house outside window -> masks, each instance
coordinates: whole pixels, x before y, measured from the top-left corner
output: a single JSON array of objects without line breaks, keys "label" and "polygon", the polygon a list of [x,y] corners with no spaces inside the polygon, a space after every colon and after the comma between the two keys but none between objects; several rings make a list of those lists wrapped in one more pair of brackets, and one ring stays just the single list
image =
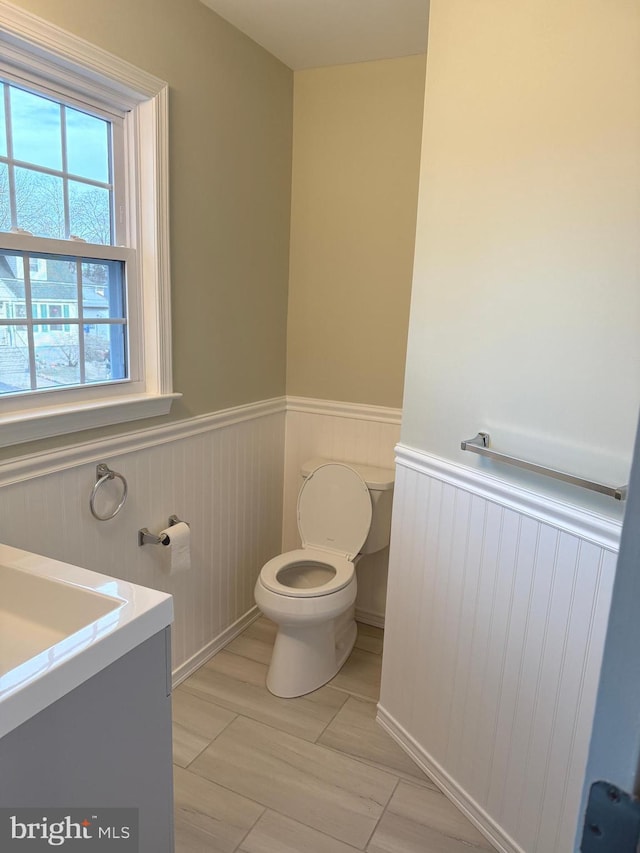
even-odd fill
[{"label": "house outside window", "polygon": [[160,80],[0,0],[0,445],[166,413],[175,397],[171,386],[168,231],[167,86]]},{"label": "house outside window", "polygon": [[[81,264],[79,276],[77,259],[71,256],[42,259],[30,257],[30,271],[33,260],[40,262],[37,268],[38,278],[31,277],[29,283],[31,312],[28,308],[23,255],[0,252],[0,290],[3,306],[0,312],[0,394],[12,394],[37,388],[51,388],[112,382],[126,379],[128,374],[125,305],[122,265],[116,262],[101,263],[87,262]],[[14,324],[14,318],[31,319],[30,323]],[[69,322],[54,322],[64,319]]]}]

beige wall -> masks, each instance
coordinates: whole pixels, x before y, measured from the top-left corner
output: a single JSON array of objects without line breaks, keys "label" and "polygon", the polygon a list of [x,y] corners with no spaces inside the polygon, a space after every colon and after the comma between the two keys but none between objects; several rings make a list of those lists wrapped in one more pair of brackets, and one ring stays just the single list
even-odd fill
[{"label": "beige wall", "polygon": [[294,74],[294,127],[287,375],[288,394],[397,407],[401,405],[415,226],[425,68],[424,56],[301,71]]},{"label": "beige wall", "polygon": [[[402,441],[463,464],[474,465],[477,459],[459,450],[459,442],[483,428],[492,432],[495,448],[616,484],[627,480],[640,391],[640,195],[640,8],[636,0],[519,0],[432,0],[427,65],[426,106]],[[501,472],[522,482],[523,477],[506,468]],[[571,499],[588,495],[573,489]]]},{"label": "beige wall", "polygon": [[[184,394],[170,417],[184,417],[284,394],[285,380],[293,77],[289,69],[196,0],[18,0],[19,5],[166,80],[170,86],[171,245],[173,309],[174,389]],[[21,444],[20,454],[30,448]],[[84,438],[76,433],[71,441]]]}]

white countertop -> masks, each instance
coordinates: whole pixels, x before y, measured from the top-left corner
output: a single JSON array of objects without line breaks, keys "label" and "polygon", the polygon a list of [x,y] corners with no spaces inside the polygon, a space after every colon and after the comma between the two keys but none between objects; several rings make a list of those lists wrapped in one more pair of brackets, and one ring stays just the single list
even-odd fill
[{"label": "white countertop", "polygon": [[173,601],[170,595],[19,549],[0,544],[0,738],[78,686],[171,623],[173,616]]}]

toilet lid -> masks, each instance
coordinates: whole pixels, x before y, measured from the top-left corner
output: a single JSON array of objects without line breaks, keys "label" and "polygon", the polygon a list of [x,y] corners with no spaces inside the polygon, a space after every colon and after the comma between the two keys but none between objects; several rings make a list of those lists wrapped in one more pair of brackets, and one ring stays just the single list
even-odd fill
[{"label": "toilet lid", "polygon": [[369,489],[359,474],[347,465],[340,463],[328,463],[317,468],[306,478],[298,497],[298,527],[304,547],[319,548],[344,556],[351,561],[360,550],[366,539],[371,525],[372,507]]}]

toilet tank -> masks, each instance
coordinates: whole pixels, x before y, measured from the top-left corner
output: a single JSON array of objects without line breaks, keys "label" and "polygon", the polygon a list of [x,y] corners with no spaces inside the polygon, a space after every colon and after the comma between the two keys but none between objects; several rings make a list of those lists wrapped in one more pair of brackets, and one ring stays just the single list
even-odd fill
[{"label": "toilet tank", "polygon": [[367,485],[370,492],[372,503],[372,520],[370,530],[360,553],[369,554],[383,549],[388,546],[390,539],[392,502],[395,473],[393,469],[364,465],[344,460],[336,460],[320,457],[315,457],[302,464],[301,473],[303,480],[313,471],[321,465],[333,463],[344,464],[355,470]]}]

